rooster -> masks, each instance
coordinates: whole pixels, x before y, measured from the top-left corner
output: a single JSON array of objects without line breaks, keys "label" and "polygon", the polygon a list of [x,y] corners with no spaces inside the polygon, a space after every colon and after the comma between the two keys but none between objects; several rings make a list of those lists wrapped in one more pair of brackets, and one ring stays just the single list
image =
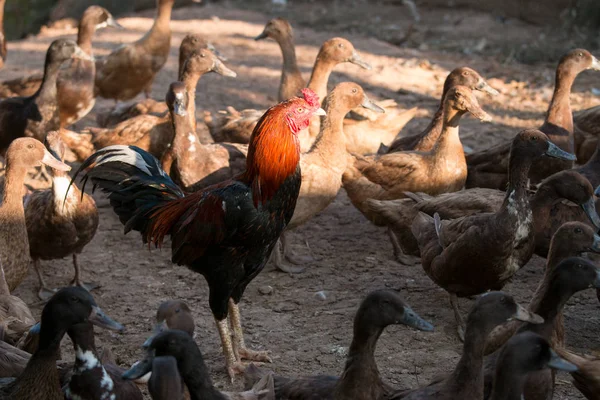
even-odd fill
[{"label": "rooster", "polygon": [[[317,96],[311,89],[303,89],[301,98],[296,97],[272,107],[261,117],[251,135],[245,171],[231,179],[186,196],[161,168],[158,160],[148,153],[134,146],[109,146],[90,156],[75,173],[73,180],[82,173],[83,189],[88,180],[108,194],[111,205],[125,227],[125,233],[134,230],[141,232],[144,243],[160,247],[168,234],[171,239],[172,261],[204,275],[209,287],[209,304],[217,325],[226,359],[227,372],[232,379],[244,370],[243,360],[271,362],[266,351],[252,351],[245,346],[238,305],[246,287],[264,267],[278,239],[293,215],[301,184],[299,132],[308,127],[312,115],[324,115]],[[233,331],[233,338],[229,330],[229,323]]]}]

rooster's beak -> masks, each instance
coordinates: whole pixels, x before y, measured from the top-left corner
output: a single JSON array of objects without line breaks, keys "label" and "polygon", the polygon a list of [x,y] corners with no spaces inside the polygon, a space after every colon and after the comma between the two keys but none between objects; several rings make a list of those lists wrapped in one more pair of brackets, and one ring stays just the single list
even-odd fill
[{"label": "rooster's beak", "polygon": [[321,116],[327,115],[326,114],[326,113],[323,108],[319,108],[315,111],[314,115]]}]

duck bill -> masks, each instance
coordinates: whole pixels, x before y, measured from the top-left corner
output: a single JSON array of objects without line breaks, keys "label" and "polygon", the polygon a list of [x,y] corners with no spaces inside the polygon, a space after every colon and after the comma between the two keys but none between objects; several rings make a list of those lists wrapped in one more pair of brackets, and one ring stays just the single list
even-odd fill
[{"label": "duck bill", "polygon": [[71,170],[71,167],[57,159],[47,150],[45,150],[44,155],[41,161],[41,163],[53,169],[66,172]]},{"label": "duck bill", "polygon": [[147,357],[133,365],[129,370],[125,371],[122,375],[122,379],[127,380],[134,380],[138,379],[151,372],[152,372],[152,364],[154,356],[152,352],[148,352]]},{"label": "duck bill", "polygon": [[476,87],[477,90],[488,93],[489,94],[494,96],[499,95],[499,92],[488,84],[482,77],[477,84]]},{"label": "duck bill", "polygon": [[169,329],[165,320],[160,323],[157,323],[154,328],[153,333],[151,336],[146,339],[142,346],[144,348],[149,348],[154,338],[160,333],[165,331]]},{"label": "duck bill", "polygon": [[119,323],[113,320],[109,317],[97,306],[93,306],[90,314],[88,318],[89,322],[97,326],[102,328],[107,329],[118,331],[123,331],[124,327]]},{"label": "duck bill", "polygon": [[183,103],[183,99],[176,99],[173,105],[173,111],[175,115],[181,116],[183,117],[187,115],[186,107]]},{"label": "duck bill", "polygon": [[112,16],[106,21],[107,25],[108,26],[113,27],[119,29],[125,29],[122,25],[115,20]]},{"label": "duck bill", "polygon": [[370,70],[372,69],[371,65],[369,64],[361,58],[359,54],[354,50],[353,51],[352,56],[348,61],[361,67],[365,69]]},{"label": "duck bill", "polygon": [[565,360],[558,355],[554,350],[550,349],[551,354],[551,358],[547,365],[550,368],[557,370],[565,371],[570,373],[575,372],[578,370],[577,366]]},{"label": "duck bill", "polygon": [[267,32],[265,31],[267,30],[262,30],[264,31],[253,39],[256,41],[258,41],[263,40],[269,37]]},{"label": "duck bill", "polygon": [[492,121],[492,117],[486,112],[476,103],[475,103],[471,105],[468,110],[471,115],[476,118],[482,121],[483,122],[488,122]]},{"label": "duck bill", "polygon": [[214,64],[213,69],[213,71],[221,75],[234,78],[238,75],[233,71],[226,67],[221,61],[217,59]]},{"label": "duck bill", "polygon": [[414,328],[418,330],[425,331],[429,332],[434,330],[434,326],[430,323],[421,318],[418,314],[408,307],[404,307],[404,314],[402,320],[399,321],[398,324],[403,324]]},{"label": "duck bill", "polygon": [[540,316],[527,310],[523,307],[521,305],[517,305],[517,309],[516,313],[512,316],[510,320],[516,320],[524,322],[527,322],[535,324],[540,324],[544,322],[544,319]]},{"label": "duck bill", "polygon": [[88,54],[84,51],[78,46],[76,46],[75,50],[71,57],[72,58],[85,60],[90,61],[94,61],[94,58],[90,55]]},{"label": "duck bill", "polygon": [[596,269],[596,276],[592,285],[594,288],[599,289],[600,289],[600,269]]},{"label": "duck bill", "polygon": [[363,103],[362,101],[361,106],[372,111],[379,113],[385,113],[384,109],[373,102],[366,96],[364,96]]},{"label": "duck bill", "polygon": [[595,189],[594,194],[595,196],[600,197],[600,186],[599,186]]},{"label": "duck bill", "polygon": [[545,154],[550,157],[557,158],[570,161],[576,161],[576,157],[575,155],[565,151],[560,148],[553,143],[552,142],[548,142],[548,149],[547,149]]},{"label": "duck bill", "polygon": [[595,226],[596,230],[600,229],[600,216],[598,216],[596,209],[595,201],[593,197],[590,197],[586,202],[581,205],[582,208],[594,226]]},{"label": "duck bill", "polygon": [[600,62],[596,57],[592,56],[592,62],[590,67],[588,68],[591,69],[596,70],[600,70]]}]

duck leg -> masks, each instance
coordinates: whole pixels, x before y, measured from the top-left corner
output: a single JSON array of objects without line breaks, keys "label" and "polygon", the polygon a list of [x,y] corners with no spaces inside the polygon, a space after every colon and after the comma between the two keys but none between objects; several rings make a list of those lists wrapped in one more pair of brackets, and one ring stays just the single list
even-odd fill
[{"label": "duck leg", "polygon": [[244,374],[245,366],[239,360],[234,351],[231,334],[229,328],[229,323],[227,317],[221,320],[215,319],[222,344],[224,354],[226,359],[226,368],[232,384],[236,375]]},{"label": "duck leg", "polygon": [[49,288],[46,284],[42,274],[41,269],[40,260],[34,260],[33,263],[34,269],[38,277],[40,288],[38,292],[38,296],[42,301],[47,301],[56,293],[56,289]]},{"label": "duck leg", "polygon": [[402,249],[399,243],[397,238],[392,229],[388,226],[387,232],[391,243],[393,247],[393,253],[395,257],[398,262],[404,265],[409,265],[407,266],[418,264],[421,258],[405,254]]},{"label": "duck leg", "polygon": [[229,303],[228,315],[233,331],[233,344],[234,352],[237,356],[239,361],[243,360],[265,362],[273,362],[269,356],[267,351],[256,351],[246,348],[241,323],[241,317],[238,305],[230,298]]},{"label": "duck leg", "polygon": [[305,269],[305,267],[293,266],[289,265],[284,261],[284,257],[282,255],[282,250],[284,239],[284,234],[282,234],[278,243],[278,244],[273,251],[271,256],[275,267],[281,271],[291,274],[295,274],[303,272]]},{"label": "duck leg", "polygon": [[450,299],[450,303],[453,309],[457,325],[457,333],[461,342],[464,342],[465,335],[464,326],[464,321],[460,312],[458,305],[458,299],[456,293],[449,293]]},{"label": "duck leg", "polygon": [[[296,265],[302,265],[314,261],[314,257],[310,256],[299,256],[295,254],[291,246],[288,246],[288,242],[285,231],[281,234],[280,238],[282,249],[284,259],[285,259]],[[306,268],[303,268],[299,271],[301,272]]]},{"label": "duck leg", "polygon": [[91,282],[89,283],[85,283],[81,281],[81,272],[80,267],[77,260],[77,254],[75,253],[72,255],[73,259],[73,263],[75,274],[73,279],[70,284],[72,286],[78,286],[87,290],[88,292],[100,286],[99,284]]}]

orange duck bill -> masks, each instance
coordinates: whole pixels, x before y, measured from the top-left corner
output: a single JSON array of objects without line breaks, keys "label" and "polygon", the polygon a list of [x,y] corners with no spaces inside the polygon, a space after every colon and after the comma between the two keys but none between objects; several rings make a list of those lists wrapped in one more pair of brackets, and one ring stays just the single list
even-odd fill
[{"label": "orange duck bill", "polygon": [[57,159],[47,150],[45,150],[43,158],[41,161],[41,163],[47,166],[56,170],[63,171],[70,171],[71,167]]}]

